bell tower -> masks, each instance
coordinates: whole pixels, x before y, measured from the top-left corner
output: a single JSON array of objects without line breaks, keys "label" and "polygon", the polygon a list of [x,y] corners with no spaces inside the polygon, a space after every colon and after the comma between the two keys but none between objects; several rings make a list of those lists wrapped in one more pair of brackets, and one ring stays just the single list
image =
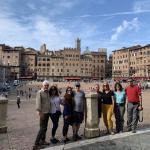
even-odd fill
[{"label": "bell tower", "polygon": [[75,41],[75,47],[77,50],[81,50],[81,41],[78,37]]},{"label": "bell tower", "polygon": [[45,53],[46,51],[46,44],[45,43],[41,45],[40,50],[41,53]]}]

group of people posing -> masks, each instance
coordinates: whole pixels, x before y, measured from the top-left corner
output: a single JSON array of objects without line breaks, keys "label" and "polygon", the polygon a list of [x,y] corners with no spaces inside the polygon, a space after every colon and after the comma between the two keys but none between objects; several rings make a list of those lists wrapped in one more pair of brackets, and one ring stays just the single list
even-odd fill
[{"label": "group of people posing", "polygon": [[[42,145],[48,145],[49,143],[45,141],[46,137],[46,133],[49,119],[50,118],[53,124],[50,141],[54,144],[60,141],[55,137],[55,136],[59,123],[59,119],[62,113],[63,119],[63,127],[62,131],[64,144],[70,140],[67,136],[68,130],[70,125],[72,126],[73,136],[74,141],[81,139],[81,138],[78,134],[79,129],[82,122],[83,122],[85,109],[85,100],[86,100],[84,91],[80,90],[80,83],[78,82],[75,83],[75,90],[72,89],[72,87],[67,87],[63,98],[61,98],[57,86],[52,86],[49,88],[49,81],[44,81],[42,85],[42,89],[38,91],[36,99],[36,109],[40,119],[40,128],[35,141],[35,144],[32,149],[36,149]],[[98,106],[98,111],[99,123],[102,114],[103,120],[108,134],[114,134],[113,127],[112,115],[115,114],[116,124],[116,133],[120,133],[123,132],[124,124],[124,118],[126,103],[127,101],[127,125],[128,131],[135,133],[138,121],[138,114],[142,107],[142,100],[141,91],[138,85],[134,85],[132,78],[128,80],[128,85],[124,90],[121,84],[117,82],[114,87],[114,91],[110,89],[109,85],[106,81],[103,85],[103,89],[101,92],[99,84],[96,84],[94,88],[97,93]],[[61,114],[61,105],[63,105],[63,111]]]},{"label": "group of people posing", "polygon": [[[44,80],[42,89],[38,91],[36,98],[36,109],[40,119],[40,128],[35,141],[35,145],[33,147],[34,150],[41,146],[42,145],[48,145],[49,143],[45,141],[46,137],[46,133],[48,124],[49,117],[51,120],[53,125],[51,133],[51,137],[50,142],[54,144],[59,142],[59,141],[55,136],[59,123],[59,119],[62,114],[64,120],[62,132],[64,139],[63,138],[64,143],[68,142],[70,140],[67,136],[68,130],[70,125],[72,126],[73,134],[73,140],[75,141],[81,139],[81,138],[78,134],[79,129],[80,125],[83,121],[84,117],[84,113],[85,107],[84,109],[85,101],[85,93],[81,90],[80,89],[80,84],[79,82],[75,84],[76,90],[74,91],[73,92],[72,87],[67,87],[63,98],[61,98],[57,86],[52,85],[49,89],[49,82]],[[61,111],[61,105],[63,105],[63,114]]]}]

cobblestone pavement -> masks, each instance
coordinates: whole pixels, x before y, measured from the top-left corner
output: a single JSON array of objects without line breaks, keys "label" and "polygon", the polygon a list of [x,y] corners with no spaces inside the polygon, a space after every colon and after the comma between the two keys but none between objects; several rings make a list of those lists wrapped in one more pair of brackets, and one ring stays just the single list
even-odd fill
[{"label": "cobblestone pavement", "polygon": [[[12,96],[9,96],[8,111],[8,116],[7,120],[8,128],[8,133],[6,134],[0,134],[0,150],[31,150],[39,128],[39,119],[35,111],[35,95],[33,94],[32,98],[33,99],[29,100],[24,97],[21,97],[22,102],[21,103],[21,108],[19,109],[18,110],[15,98],[16,96],[12,94]],[[140,124],[139,128],[143,128],[150,127],[150,122],[149,124],[150,116],[150,104],[149,99],[150,95],[150,91],[147,91],[143,92],[143,96],[144,116],[144,122]],[[61,118],[59,123],[59,127],[57,131],[57,135],[56,135],[61,142],[62,138],[62,127],[63,123]],[[50,140],[51,130],[52,125],[51,120],[49,122],[47,136],[47,141],[49,141]],[[103,130],[104,128],[103,121],[101,121],[100,125],[100,129]],[[84,125],[83,123],[80,130],[80,134],[83,134]],[[72,131],[70,126],[69,133],[70,138],[72,135]],[[126,119],[126,114],[125,117]],[[114,118],[113,119],[115,122]]]}]

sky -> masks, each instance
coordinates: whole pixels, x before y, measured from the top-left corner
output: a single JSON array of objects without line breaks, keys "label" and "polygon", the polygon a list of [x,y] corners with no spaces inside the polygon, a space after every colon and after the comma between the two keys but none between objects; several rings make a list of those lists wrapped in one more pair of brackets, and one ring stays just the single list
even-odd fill
[{"label": "sky", "polygon": [[108,55],[114,50],[119,49],[125,47],[136,45],[143,45],[150,44],[150,0],[0,0],[0,44],[4,44],[12,46],[18,46],[31,47],[37,50],[41,49],[40,48],[41,44],[46,43],[47,49],[52,50],[57,50],[62,49],[65,47],[75,47],[75,40],[78,36],[81,40],[81,48],[82,52],[86,49],[87,45],[91,51],[96,51],[100,48],[107,48]]}]

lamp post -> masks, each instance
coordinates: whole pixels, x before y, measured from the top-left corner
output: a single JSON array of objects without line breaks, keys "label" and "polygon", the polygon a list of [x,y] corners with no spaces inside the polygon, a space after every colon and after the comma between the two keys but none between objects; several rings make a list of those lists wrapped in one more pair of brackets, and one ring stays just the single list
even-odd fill
[{"label": "lamp post", "polygon": [[16,74],[15,67],[15,65],[16,67],[15,62],[16,64],[15,59],[13,63],[14,68],[13,72],[14,71],[13,75],[14,74],[14,81],[16,79],[16,75],[15,74]]},{"label": "lamp post", "polygon": [[6,74],[5,66],[5,62],[4,60],[3,67],[4,65],[3,72],[3,83],[5,83],[6,77],[5,78]]}]

